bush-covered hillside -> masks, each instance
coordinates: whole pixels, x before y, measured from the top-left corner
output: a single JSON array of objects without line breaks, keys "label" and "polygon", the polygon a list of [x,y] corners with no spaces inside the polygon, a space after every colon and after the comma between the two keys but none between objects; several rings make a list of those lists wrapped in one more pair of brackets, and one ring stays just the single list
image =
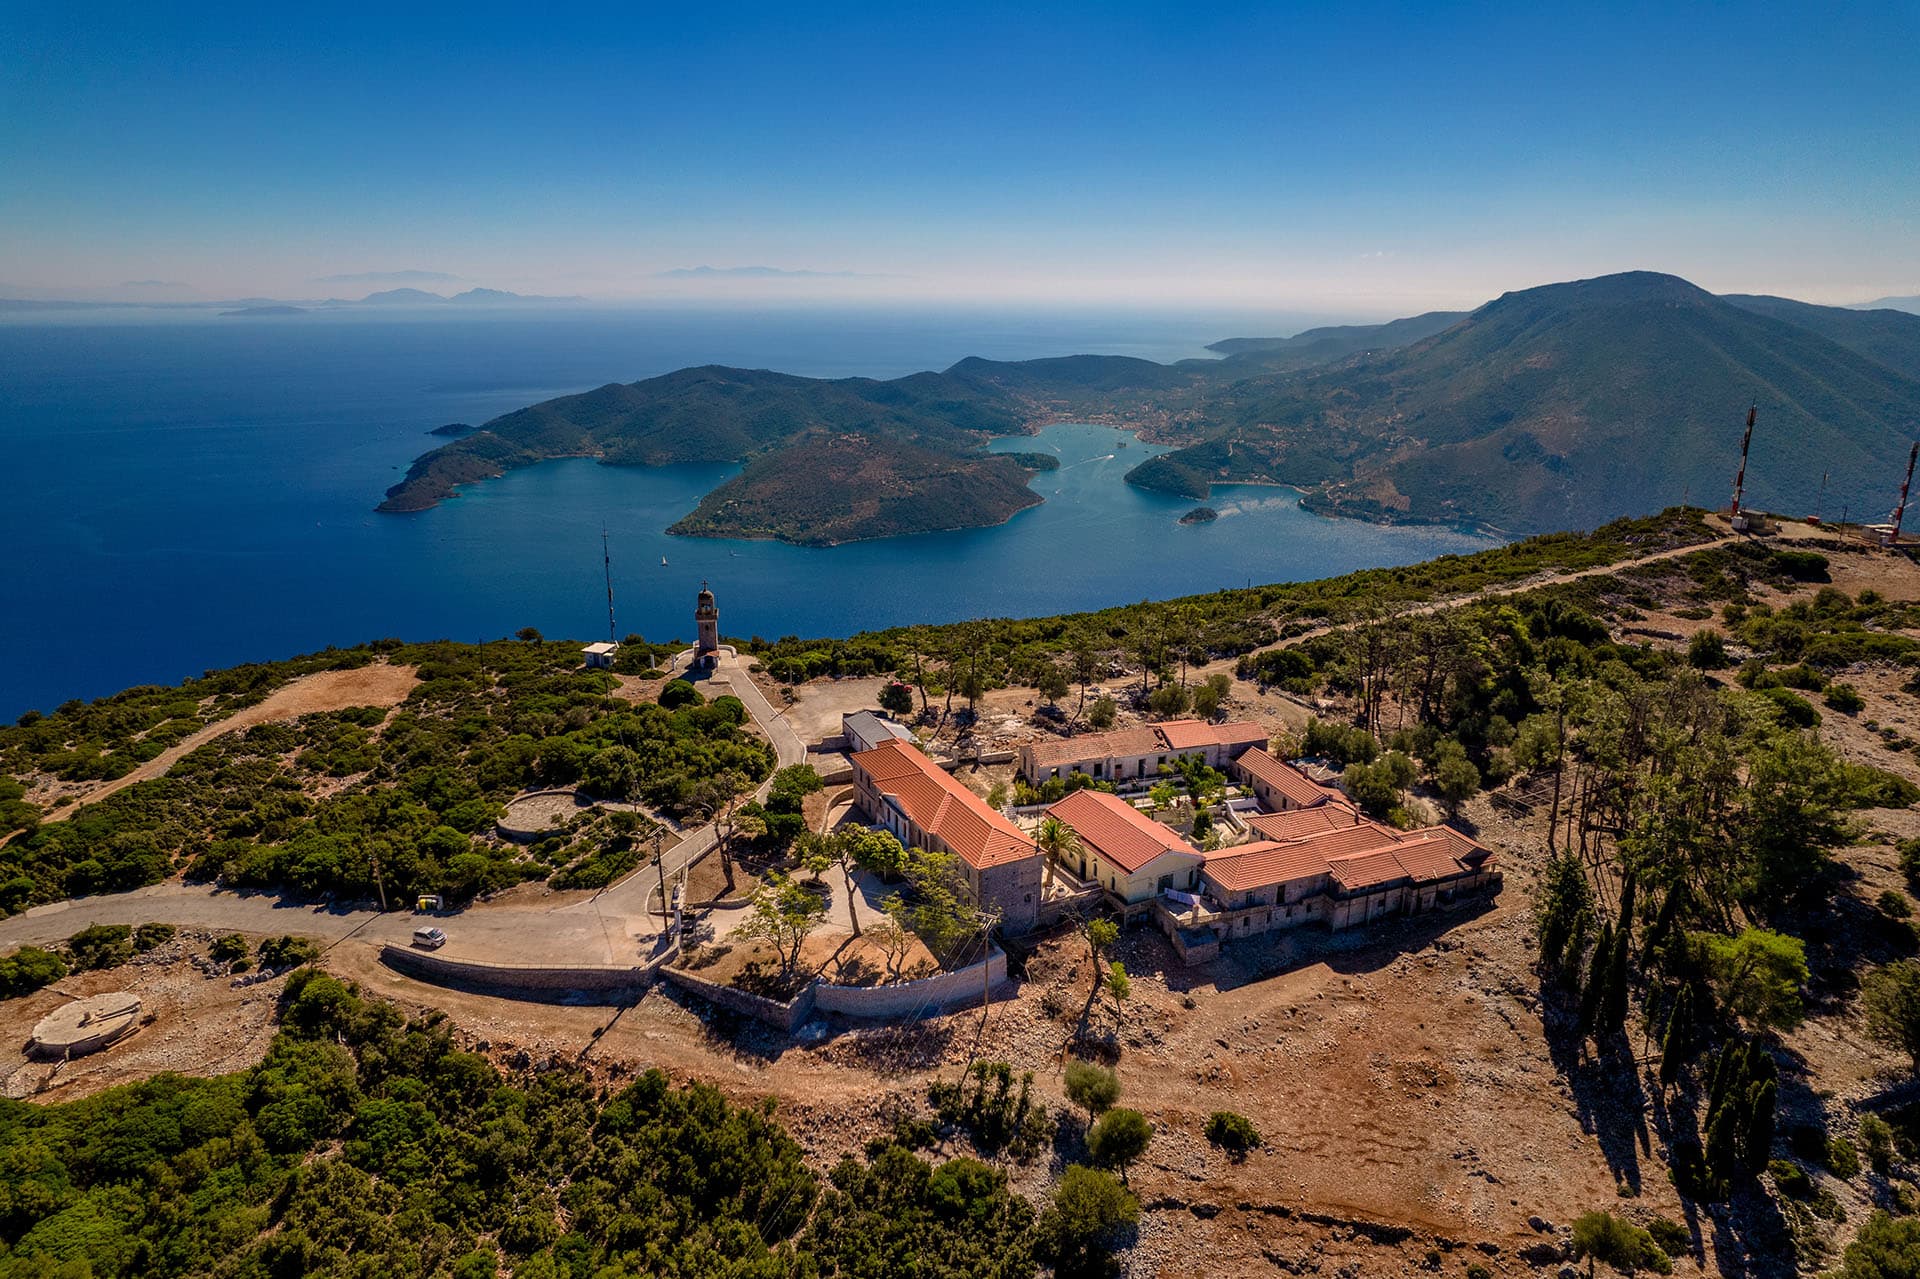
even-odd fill
[{"label": "bush-covered hillside", "polygon": [[[671,709],[612,697],[613,675],[583,670],[574,644],[502,640],[482,645],[376,643],[365,648],[209,676],[174,689],[141,688],[90,704],[71,704],[0,730],[1,816],[17,834],[0,852],[0,912],[16,912],[34,903],[152,883],[183,867],[194,877],[366,901],[383,886],[392,901],[425,891],[460,897],[555,872],[569,886],[590,886],[636,864],[648,822],[621,814],[526,849],[487,838],[506,798],[526,787],[579,785],[598,798],[636,801],[677,818],[703,814],[770,774],[773,751],[746,730],[746,708],[732,696]],[[323,665],[375,660],[417,666],[419,682],[403,705],[317,714],[218,737],[180,760],[165,776],[131,786],[60,820],[25,801],[25,783],[44,775],[73,779],[118,775],[156,750],[280,682]]]},{"label": "bush-covered hillside", "polygon": [[220,1276],[224,1279],[387,1275],[442,1279],[738,1279],[835,1275],[1032,1276],[1037,1252],[1077,1242],[1054,1213],[1040,1216],[1008,1186],[1005,1173],[964,1157],[934,1166],[900,1146],[878,1142],[866,1163],[849,1159],[823,1180],[766,1107],[735,1106],[707,1085],[676,1086],[656,1070],[613,1089],[558,1061],[508,1077],[484,1057],[460,1050],[440,1014],[409,1021],[393,1005],[364,999],[337,980],[307,968],[287,980],[282,1029],[259,1067],[207,1080],[171,1075],[51,1107],[0,1099],[0,1279],[52,1276]]}]

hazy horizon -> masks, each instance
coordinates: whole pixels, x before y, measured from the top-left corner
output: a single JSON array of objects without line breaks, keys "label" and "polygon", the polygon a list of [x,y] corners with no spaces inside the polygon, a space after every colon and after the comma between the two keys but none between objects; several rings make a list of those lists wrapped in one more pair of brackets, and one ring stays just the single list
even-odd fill
[{"label": "hazy horizon", "polygon": [[913,14],[878,6],[807,15],[749,7],[720,18],[681,14],[517,18],[432,11],[158,15],[138,6],[18,14],[0,40],[9,68],[0,96],[0,282],[17,296],[144,301],[351,297],[393,286],[451,293],[475,286],[624,303],[1044,303],[1297,310],[1375,318],[1473,306],[1509,290],[1632,269],[1668,270],[1717,293],[1757,291],[1840,305],[1920,292],[1920,175],[1896,158],[1920,153],[1920,84],[1909,74],[1920,18],[1909,5],[1748,12],[1647,10],[1578,15],[1507,5],[1440,14],[1418,6],[1348,6],[1336,14],[1227,6],[1200,11],[1139,7],[1058,9],[1040,17],[991,6]]}]

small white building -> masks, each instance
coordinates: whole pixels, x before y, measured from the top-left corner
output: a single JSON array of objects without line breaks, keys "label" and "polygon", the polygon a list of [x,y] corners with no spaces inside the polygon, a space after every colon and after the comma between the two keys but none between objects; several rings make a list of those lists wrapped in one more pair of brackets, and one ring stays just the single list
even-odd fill
[{"label": "small white building", "polygon": [[854,754],[874,749],[889,740],[899,741],[908,746],[915,745],[912,733],[899,723],[870,711],[843,714],[842,720],[847,754]]},{"label": "small white building", "polygon": [[582,649],[585,666],[591,669],[610,669],[619,646],[611,641],[591,643]]}]

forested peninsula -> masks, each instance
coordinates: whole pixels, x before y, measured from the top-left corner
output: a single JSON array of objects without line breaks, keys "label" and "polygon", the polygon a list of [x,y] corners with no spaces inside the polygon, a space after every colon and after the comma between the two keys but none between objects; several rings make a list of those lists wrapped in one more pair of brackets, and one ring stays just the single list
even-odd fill
[{"label": "forested peninsula", "polygon": [[589,457],[614,466],[730,461],[743,467],[669,530],[682,534],[823,544],[1000,523],[1042,499],[1026,483],[1043,458],[987,452],[988,442],[1061,421],[1107,422],[1173,448],[1128,472],[1129,483],[1205,501],[1215,483],[1268,482],[1303,489],[1309,510],[1380,521],[1487,525],[1518,533],[1597,524],[1717,491],[1728,482],[1746,406],[1761,410],[1748,498],[1781,509],[1813,508],[1824,473],[1828,504],[1866,509],[1890,499],[1883,476],[1905,451],[1920,405],[1920,316],[1892,310],[1858,311],[1755,296],[1716,297],[1674,276],[1634,272],[1510,293],[1470,313],[1435,312],[1385,324],[1314,329],[1288,338],[1232,338],[1213,345],[1222,357],[1163,364],[1129,357],[1085,355],[1014,362],[967,358],[946,370],[892,379],[824,379],[708,365],[550,400],[496,418],[419,457],[378,508],[389,513],[424,511],[466,485],[551,458]]}]

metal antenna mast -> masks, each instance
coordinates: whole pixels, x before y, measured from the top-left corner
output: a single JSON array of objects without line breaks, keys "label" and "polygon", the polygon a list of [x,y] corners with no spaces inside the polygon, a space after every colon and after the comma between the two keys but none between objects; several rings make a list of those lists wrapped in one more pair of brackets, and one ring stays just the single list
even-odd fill
[{"label": "metal antenna mast", "polygon": [[1816,504],[1815,518],[1816,522],[1822,518],[1824,509],[1824,494],[1827,488],[1830,471],[1823,471],[1819,495]]},{"label": "metal antenna mast", "polygon": [[1916,458],[1920,458],[1920,441],[1916,441],[1910,451],[1908,467],[1901,487],[1899,501],[1892,515],[1892,526],[1886,545],[1892,546],[1897,544],[1915,465]]},{"label": "metal antenna mast", "polygon": [[607,531],[603,524],[603,551],[609,623],[609,643],[617,642],[614,607],[614,599],[611,569],[610,550]]},{"label": "metal antenna mast", "polygon": [[1736,478],[1732,500],[1731,517],[1736,520],[1740,517],[1744,483],[1744,477],[1751,438],[1757,414],[1757,406],[1751,406],[1747,418],[1743,438],[1740,463]]}]

